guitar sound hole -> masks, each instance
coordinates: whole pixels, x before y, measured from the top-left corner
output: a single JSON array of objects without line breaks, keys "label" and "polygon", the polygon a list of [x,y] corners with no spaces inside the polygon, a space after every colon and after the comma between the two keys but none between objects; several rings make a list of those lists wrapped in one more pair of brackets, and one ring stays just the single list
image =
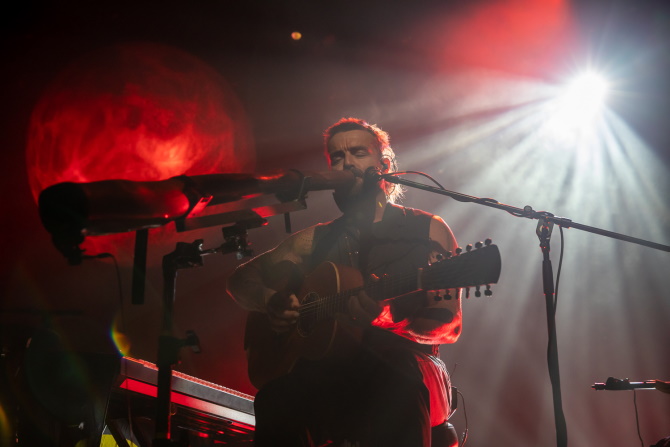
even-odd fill
[{"label": "guitar sound hole", "polygon": [[320,307],[320,298],[318,294],[314,292],[311,292],[306,295],[301,305],[300,316],[298,320],[297,329],[298,333],[302,336],[309,336],[309,335],[317,324],[322,314]]}]

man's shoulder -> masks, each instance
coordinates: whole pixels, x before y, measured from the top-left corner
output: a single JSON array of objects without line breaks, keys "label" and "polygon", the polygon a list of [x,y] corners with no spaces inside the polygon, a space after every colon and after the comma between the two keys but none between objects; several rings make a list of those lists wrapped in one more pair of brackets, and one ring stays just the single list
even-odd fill
[{"label": "man's shoulder", "polygon": [[300,256],[304,256],[310,254],[311,252],[314,239],[316,225],[314,225],[300,230],[292,234],[281,243],[279,247],[284,247],[285,250],[288,250]]},{"label": "man's shoulder", "polygon": [[408,207],[392,203],[387,204],[396,212],[394,213],[400,213],[406,216],[413,216],[427,218],[429,219],[434,217],[435,215],[431,213],[415,208]]},{"label": "man's shoulder", "polygon": [[295,252],[303,256],[312,254],[314,248],[325,236],[333,231],[336,231],[338,226],[342,223],[342,219],[335,219],[331,221],[323,223],[318,223],[293,233],[287,240]]}]

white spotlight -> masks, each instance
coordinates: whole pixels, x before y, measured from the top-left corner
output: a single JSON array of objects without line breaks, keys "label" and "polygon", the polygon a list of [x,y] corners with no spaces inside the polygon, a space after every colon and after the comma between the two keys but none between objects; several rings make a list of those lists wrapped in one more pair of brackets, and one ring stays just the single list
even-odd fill
[{"label": "white spotlight", "polygon": [[552,141],[559,147],[596,146],[598,131],[601,127],[604,114],[605,99],[608,91],[608,82],[600,75],[593,71],[586,71],[567,82],[558,86],[554,98],[546,102],[546,119],[541,129],[544,135],[548,137],[547,141]]},{"label": "white spotlight", "polygon": [[582,74],[573,79],[567,86],[563,96],[564,106],[573,113],[578,114],[583,118],[593,117],[603,104],[606,97],[608,88],[607,81],[597,73],[588,71]]}]

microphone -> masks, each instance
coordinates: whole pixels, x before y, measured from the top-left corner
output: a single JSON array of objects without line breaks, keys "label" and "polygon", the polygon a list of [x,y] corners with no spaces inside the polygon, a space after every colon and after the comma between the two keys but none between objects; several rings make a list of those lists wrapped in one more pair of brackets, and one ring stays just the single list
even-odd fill
[{"label": "microphone", "polygon": [[596,383],[591,387],[596,390],[611,390],[618,391],[623,390],[646,389],[656,388],[657,380],[652,380],[641,382],[630,382],[629,379],[618,379],[613,377],[609,377],[605,383]]},{"label": "microphone", "polygon": [[51,233],[54,244],[69,259],[76,259],[82,253],[78,246],[86,236],[120,233],[161,226],[176,220],[192,217],[207,206],[240,200],[249,196],[261,194],[276,194],[280,200],[292,200],[308,191],[345,188],[353,186],[359,173],[347,171],[303,172],[295,170],[280,170],[262,174],[237,173],[231,174],[212,174],[193,176],[179,176],[159,181],[106,180],[86,183],[65,182],[50,186],[41,192],[38,201],[40,218],[46,230]]},{"label": "microphone", "polygon": [[375,183],[380,181],[386,177],[383,175],[378,167],[370,167],[366,169],[364,176],[364,181],[367,183]]}]

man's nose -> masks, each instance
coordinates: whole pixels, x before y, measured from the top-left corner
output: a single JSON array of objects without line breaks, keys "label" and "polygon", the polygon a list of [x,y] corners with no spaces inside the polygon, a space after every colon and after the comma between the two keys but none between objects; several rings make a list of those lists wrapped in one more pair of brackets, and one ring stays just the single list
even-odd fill
[{"label": "man's nose", "polygon": [[350,155],[352,154],[346,153],[344,157],[343,167],[346,171],[346,169],[350,169],[354,167],[353,160],[353,156]]}]

